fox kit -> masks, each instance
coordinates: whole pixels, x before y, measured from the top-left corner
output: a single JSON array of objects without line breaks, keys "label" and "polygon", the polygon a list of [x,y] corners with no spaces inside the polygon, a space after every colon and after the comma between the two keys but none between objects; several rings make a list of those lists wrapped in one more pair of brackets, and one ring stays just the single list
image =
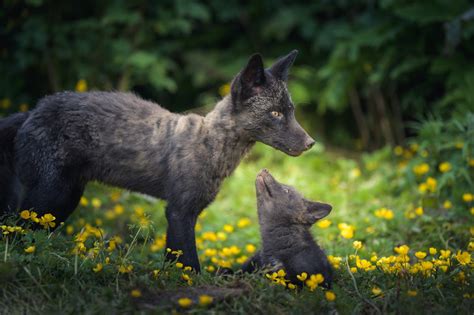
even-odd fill
[{"label": "fox kit", "polygon": [[284,269],[291,283],[299,283],[297,276],[306,271],[307,275],[322,274],[324,278],[324,283],[326,287],[330,286],[332,279],[332,270],[324,252],[315,242],[309,230],[316,221],[328,215],[332,208],[329,204],[310,201],[304,198],[292,187],[277,182],[268,171],[264,169],[257,175],[256,186],[258,213],[262,242],[262,248],[243,265],[243,271],[251,272],[259,268],[268,267],[275,270]]},{"label": "fox kit", "polygon": [[185,252],[179,258],[181,262],[199,271],[194,232],[197,216],[215,197],[224,178],[230,175],[241,159],[257,140],[295,157],[312,146],[314,141],[295,120],[294,109],[287,87],[288,72],[298,53],[294,51],[278,60],[269,69],[264,69],[261,55],[255,54],[249,59],[248,63],[232,81],[230,94],[222,99],[206,117],[194,114],[184,115],[172,113],[156,104],[129,93],[107,92],[94,92],[84,93],[62,92],[41,99],[35,109],[27,113],[14,115],[0,121],[0,213],[20,209],[33,209],[39,213],[52,212],[59,221],[64,221],[77,206],[86,183],[94,180],[167,200],[166,216],[168,221],[167,247]]}]

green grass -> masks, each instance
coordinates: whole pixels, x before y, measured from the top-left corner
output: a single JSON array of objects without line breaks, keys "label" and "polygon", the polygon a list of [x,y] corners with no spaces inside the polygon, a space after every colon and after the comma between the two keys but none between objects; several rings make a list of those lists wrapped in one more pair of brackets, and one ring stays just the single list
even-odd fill
[{"label": "green grass", "polygon": [[[191,286],[182,277],[183,271],[174,264],[164,264],[162,243],[153,241],[162,239],[166,226],[163,201],[97,184],[90,184],[85,194],[88,204],[80,206],[66,223],[53,233],[43,230],[23,234],[11,233],[0,238],[0,313],[16,314],[23,313],[59,314],[72,313],[189,312],[238,313],[312,313],[337,311],[342,314],[359,313],[470,313],[473,305],[472,262],[461,267],[454,255],[459,249],[466,251],[471,237],[472,215],[468,212],[472,204],[454,201],[452,210],[443,209],[436,195],[421,195],[397,166],[397,162],[388,149],[361,157],[358,161],[335,155],[319,147],[298,158],[291,158],[259,144],[224,184],[216,199],[200,216],[197,235],[203,272],[198,275],[184,271],[192,280]],[[326,301],[324,289],[310,290],[306,287],[298,292],[273,283],[262,274],[222,276],[207,271],[208,266],[217,266],[211,259],[209,249],[216,249],[217,264],[231,264],[236,270],[250,243],[259,248],[260,239],[257,220],[254,182],[256,174],[263,167],[267,167],[278,180],[294,186],[309,199],[324,201],[333,205],[333,210],[328,217],[332,224],[327,228],[313,227],[314,235],[329,255],[342,257],[332,290],[336,295],[335,301]],[[354,240],[362,241],[363,247],[357,253],[360,259],[396,255],[392,248],[406,243],[410,248],[409,256],[412,264],[418,263],[413,253],[435,247],[438,254],[425,257],[425,261],[438,261],[440,249],[451,249],[451,264],[445,272],[436,267],[431,274],[387,273],[379,267],[372,271],[365,271],[360,267],[354,274],[347,268],[357,266],[353,244]],[[86,251],[74,252],[76,235],[85,229],[92,233],[84,243]],[[394,218],[388,221],[374,215],[375,210],[383,207],[393,210]],[[351,239],[342,238],[338,223],[347,223],[355,229]],[[204,294],[212,296],[215,300],[208,306],[196,306],[198,297]],[[185,310],[177,304],[178,298],[190,297],[194,304]],[[405,215],[423,204],[423,215],[410,219]],[[109,252],[110,240],[119,235],[123,241]],[[240,253],[224,257],[218,254],[231,252],[230,246],[236,246]],[[127,273],[119,273],[119,267],[132,265],[134,269]],[[238,227],[243,218],[250,219],[248,226]],[[101,262],[104,268],[97,273],[92,270]],[[14,225],[23,219],[11,218],[8,224]],[[34,244],[34,253],[27,253],[23,250]],[[139,290],[141,297],[132,297],[133,290]],[[417,296],[409,296],[408,290],[417,291]],[[84,228],[88,224],[101,230]],[[375,295],[374,286],[382,291]],[[462,271],[465,280],[459,278]]]}]

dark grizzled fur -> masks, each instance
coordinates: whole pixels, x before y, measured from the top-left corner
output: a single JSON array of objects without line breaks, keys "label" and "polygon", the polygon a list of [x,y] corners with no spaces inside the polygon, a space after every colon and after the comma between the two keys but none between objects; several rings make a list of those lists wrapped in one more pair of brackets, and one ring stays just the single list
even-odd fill
[{"label": "dark grizzled fur", "polygon": [[296,276],[304,272],[309,275],[321,273],[325,278],[324,286],[329,287],[332,281],[332,270],[325,254],[314,240],[309,230],[316,221],[328,215],[331,210],[331,205],[310,201],[304,198],[292,187],[278,183],[267,170],[262,170],[257,177],[256,183],[258,214],[262,240],[262,248],[242,266],[244,271],[251,272],[259,268],[268,267],[274,270],[282,269],[286,271],[288,279],[293,283],[300,283]]},{"label": "dark grizzled fur", "polygon": [[[43,98],[22,123],[15,125],[16,135],[4,136],[4,128],[14,124],[15,117],[3,119],[0,126],[0,141],[7,143],[1,149],[14,155],[14,177],[11,169],[2,171],[0,175],[9,181],[22,183],[11,200],[20,199],[18,204],[14,202],[0,204],[0,208],[34,209],[41,213],[46,211],[54,213],[59,221],[64,221],[76,207],[87,182],[95,180],[164,199],[168,202],[166,212],[168,222],[167,247],[183,250],[184,254],[180,258],[183,263],[199,270],[199,263],[196,251],[194,231],[197,216],[215,197],[223,179],[231,174],[241,159],[256,141],[261,141],[292,155],[299,155],[315,143],[294,119],[294,109],[285,82],[288,70],[296,56],[296,50],[278,61],[268,70],[264,70],[260,55],[252,56],[247,66],[234,78],[231,88],[231,94],[220,101],[212,112],[204,117],[195,114],[183,115],[172,113],[152,102],[144,100],[130,93],[107,92],[94,92],[84,93],[62,92]],[[281,112],[285,115],[278,118],[271,114],[272,110]]]}]

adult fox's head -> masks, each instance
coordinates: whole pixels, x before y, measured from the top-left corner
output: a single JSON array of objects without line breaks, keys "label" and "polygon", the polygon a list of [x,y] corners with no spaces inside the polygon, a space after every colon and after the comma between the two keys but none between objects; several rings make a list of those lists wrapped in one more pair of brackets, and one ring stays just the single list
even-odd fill
[{"label": "adult fox's head", "polygon": [[287,81],[289,69],[293,63],[298,52],[294,50],[286,56],[279,58],[269,69],[264,69],[262,58],[259,54],[254,54],[249,60],[246,66],[234,79],[231,86],[231,93],[233,104],[233,109],[239,123],[248,133],[252,140],[262,142],[290,155],[297,156],[306,150],[312,147],[315,142],[296,121],[294,113],[294,106],[287,88]]},{"label": "adult fox's head", "polygon": [[332,209],[331,205],[323,203],[307,200],[293,187],[279,183],[273,177],[265,168],[257,174],[256,183],[257,202],[259,219],[261,224],[280,225],[297,225],[310,226],[319,220],[325,217],[330,213]]}]

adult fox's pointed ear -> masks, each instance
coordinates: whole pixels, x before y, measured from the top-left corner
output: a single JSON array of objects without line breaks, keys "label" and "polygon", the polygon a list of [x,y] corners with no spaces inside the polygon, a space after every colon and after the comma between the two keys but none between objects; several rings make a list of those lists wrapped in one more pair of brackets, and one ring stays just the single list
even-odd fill
[{"label": "adult fox's pointed ear", "polygon": [[318,220],[323,218],[327,216],[331,211],[332,210],[332,206],[328,204],[324,203],[310,201],[305,199],[304,201],[307,209],[314,219]]},{"label": "adult fox's pointed ear", "polygon": [[265,78],[263,62],[261,55],[257,53],[252,55],[249,60],[245,68],[241,72],[240,78],[241,82],[245,87],[250,88],[261,86],[265,83]]},{"label": "adult fox's pointed ear", "polygon": [[293,50],[287,55],[278,59],[269,69],[270,73],[277,78],[284,81],[287,81],[288,77],[289,71],[298,53],[298,51],[297,50]]},{"label": "adult fox's pointed ear", "polygon": [[263,86],[265,82],[265,71],[262,58],[260,54],[253,54],[250,58],[247,64],[235,78],[232,82],[231,87],[231,94],[233,99],[237,104],[257,94],[261,91]]}]

